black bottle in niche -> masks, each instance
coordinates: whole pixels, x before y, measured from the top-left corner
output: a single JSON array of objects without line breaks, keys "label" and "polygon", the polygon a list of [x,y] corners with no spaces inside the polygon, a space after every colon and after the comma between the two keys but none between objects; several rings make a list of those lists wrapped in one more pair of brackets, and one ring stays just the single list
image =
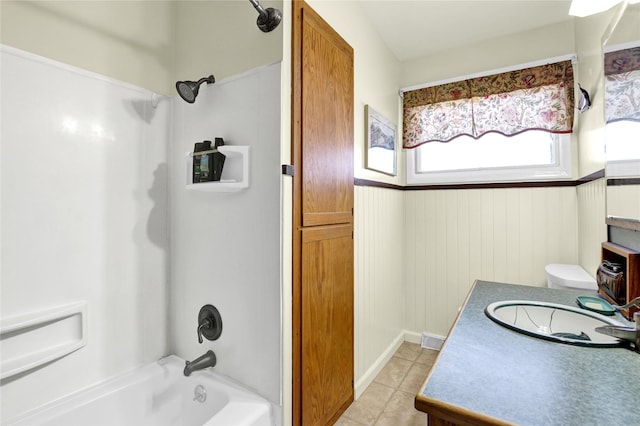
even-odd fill
[{"label": "black bottle in niche", "polygon": [[193,155],[193,166],[192,179],[193,183],[216,181],[220,180],[225,159],[225,155],[216,149],[224,144],[223,138],[215,138],[215,144],[213,148],[210,141],[206,141],[195,143]]},{"label": "black bottle in niche", "polygon": [[212,155],[213,162],[212,163],[212,172],[214,181],[220,181],[223,168],[225,162],[226,156],[220,152],[219,152],[217,148],[224,145],[224,140],[220,137],[215,137],[214,150],[215,151]]},{"label": "black bottle in niche", "polygon": [[192,179],[193,183],[198,183],[212,180],[210,176],[209,159],[212,150],[211,145],[211,141],[204,141],[202,142],[195,143],[193,155],[193,174]]}]

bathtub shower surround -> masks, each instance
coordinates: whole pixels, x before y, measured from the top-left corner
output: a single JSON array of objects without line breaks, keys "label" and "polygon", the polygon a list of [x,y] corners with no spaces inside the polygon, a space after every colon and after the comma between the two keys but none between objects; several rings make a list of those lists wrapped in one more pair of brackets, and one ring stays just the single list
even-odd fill
[{"label": "bathtub shower surround", "polygon": [[[215,370],[240,382],[280,406],[281,375],[280,256],[281,239],[280,216],[280,63],[249,71],[232,78],[218,80],[215,84],[201,86],[196,103],[190,104],[177,97],[172,100],[174,109],[172,126],[170,191],[171,207],[171,324],[170,337],[174,353],[184,359],[193,360],[209,350],[214,352],[217,360]],[[185,153],[192,151],[195,141],[214,140],[214,136],[224,138],[224,147],[248,147],[251,157],[243,156],[250,171],[247,186],[236,192],[202,191],[185,186],[185,177],[191,166],[185,162]],[[213,303],[224,321],[224,330],[218,340],[198,342],[196,331],[196,315],[204,303]],[[224,181],[233,170],[234,158],[228,157],[221,176]],[[216,181],[191,185],[216,185]]]},{"label": "bathtub shower surround", "polygon": [[31,312],[11,317],[3,317],[0,322],[0,339],[2,350],[2,354],[0,366],[0,379],[5,380],[57,360],[80,349],[87,344],[87,301],[80,301],[40,311]]},{"label": "bathtub shower surround", "polygon": [[[78,301],[86,301],[86,346],[58,360],[5,379],[1,384],[0,423],[20,413],[125,371],[156,360],[168,353],[167,329],[168,259],[167,205],[168,145],[170,101],[141,88],[5,46],[1,46],[2,174],[2,290],[1,311],[3,319],[46,310]],[[32,339],[23,333],[35,352],[65,342]],[[9,355],[3,343],[1,358]],[[70,338],[60,334],[61,341]]]},{"label": "bathtub shower surround", "polygon": [[[2,317],[10,318],[78,301],[86,301],[86,345],[63,357],[1,381],[0,423],[33,409],[173,353],[185,359],[193,359],[212,349],[216,354],[216,370],[269,399],[276,420],[281,417],[280,210],[280,63],[274,64],[200,88],[197,104],[187,104],[177,97],[169,99],[134,86],[9,47],[1,46],[2,77],[2,302]],[[185,190],[185,154],[195,142],[223,136],[226,145],[251,147],[252,159],[246,158],[248,187],[230,194]],[[197,343],[193,314],[211,299],[225,319],[225,332],[217,341]],[[191,378],[205,371],[194,371]]]},{"label": "bathtub shower surround", "polygon": [[179,425],[183,426],[192,425],[223,426],[235,425],[256,426],[273,426],[271,403],[234,382],[212,371],[200,371],[187,378],[182,375],[183,360],[174,356],[170,356],[114,378],[96,386],[69,396],[23,415],[7,424],[12,426],[25,425],[64,425],[68,426],[113,425],[129,426],[142,425]]}]

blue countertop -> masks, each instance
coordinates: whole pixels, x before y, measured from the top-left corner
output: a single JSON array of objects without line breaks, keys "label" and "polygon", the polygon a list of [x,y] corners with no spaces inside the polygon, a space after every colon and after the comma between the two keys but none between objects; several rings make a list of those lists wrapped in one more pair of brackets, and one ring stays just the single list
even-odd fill
[{"label": "blue countertop", "polygon": [[554,289],[477,281],[471,291],[466,303],[421,391],[416,398],[416,408],[427,411],[426,406],[458,412],[462,411],[496,423],[513,423],[523,425],[598,425],[606,424],[640,425],[640,354],[626,348],[604,348],[584,347],[552,342],[524,335],[496,324],[485,315],[484,310],[489,303],[502,300],[534,300],[576,306],[576,297],[580,295],[595,295],[593,292]]}]

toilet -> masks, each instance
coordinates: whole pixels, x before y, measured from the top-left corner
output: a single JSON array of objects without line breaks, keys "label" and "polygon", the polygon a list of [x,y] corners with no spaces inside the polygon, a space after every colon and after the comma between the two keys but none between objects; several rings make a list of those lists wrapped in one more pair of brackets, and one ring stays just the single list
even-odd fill
[{"label": "toilet", "polygon": [[566,264],[549,264],[545,266],[545,270],[547,279],[547,285],[549,288],[562,289],[567,289],[590,290],[597,291],[598,288],[595,279],[589,275],[580,265]]}]

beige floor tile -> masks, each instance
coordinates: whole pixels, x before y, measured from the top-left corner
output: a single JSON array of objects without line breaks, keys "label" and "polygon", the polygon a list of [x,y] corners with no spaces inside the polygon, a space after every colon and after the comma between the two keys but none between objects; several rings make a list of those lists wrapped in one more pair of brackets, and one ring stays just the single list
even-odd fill
[{"label": "beige floor tile", "polygon": [[355,426],[390,425],[397,426],[428,425],[427,415],[414,408],[414,399],[424,382],[439,352],[434,350],[425,349],[416,344],[404,342],[391,359],[357,401],[350,406],[335,425],[342,426]]},{"label": "beige floor tile", "polygon": [[399,349],[395,352],[394,356],[405,359],[411,361],[415,361],[421,353],[422,349],[420,345],[418,344],[407,342],[403,342]]},{"label": "beige floor tile", "polygon": [[405,378],[400,385],[399,389],[409,393],[417,394],[420,390],[426,378],[431,367],[426,364],[414,363],[411,367]]},{"label": "beige floor tile", "polygon": [[391,387],[396,388],[401,384],[410,368],[413,362],[393,356],[391,359],[380,372],[373,381]]},{"label": "beige floor tile", "polygon": [[401,391],[396,391],[387,405],[384,411],[375,424],[377,426],[415,426],[428,424],[428,415],[415,409],[414,404],[415,394],[408,393]]},{"label": "beige floor tile", "polygon": [[364,426],[363,424],[342,415],[334,425],[335,426]]},{"label": "beige floor tile", "polygon": [[422,349],[420,354],[415,361],[417,363],[426,364],[430,366],[434,364],[437,357],[439,353],[439,351],[427,349]]},{"label": "beige floor tile", "polygon": [[341,418],[347,417],[364,425],[373,425],[378,417],[382,412],[393,393],[394,389],[384,385],[380,384],[374,382],[365,390],[358,400],[349,407]]}]

